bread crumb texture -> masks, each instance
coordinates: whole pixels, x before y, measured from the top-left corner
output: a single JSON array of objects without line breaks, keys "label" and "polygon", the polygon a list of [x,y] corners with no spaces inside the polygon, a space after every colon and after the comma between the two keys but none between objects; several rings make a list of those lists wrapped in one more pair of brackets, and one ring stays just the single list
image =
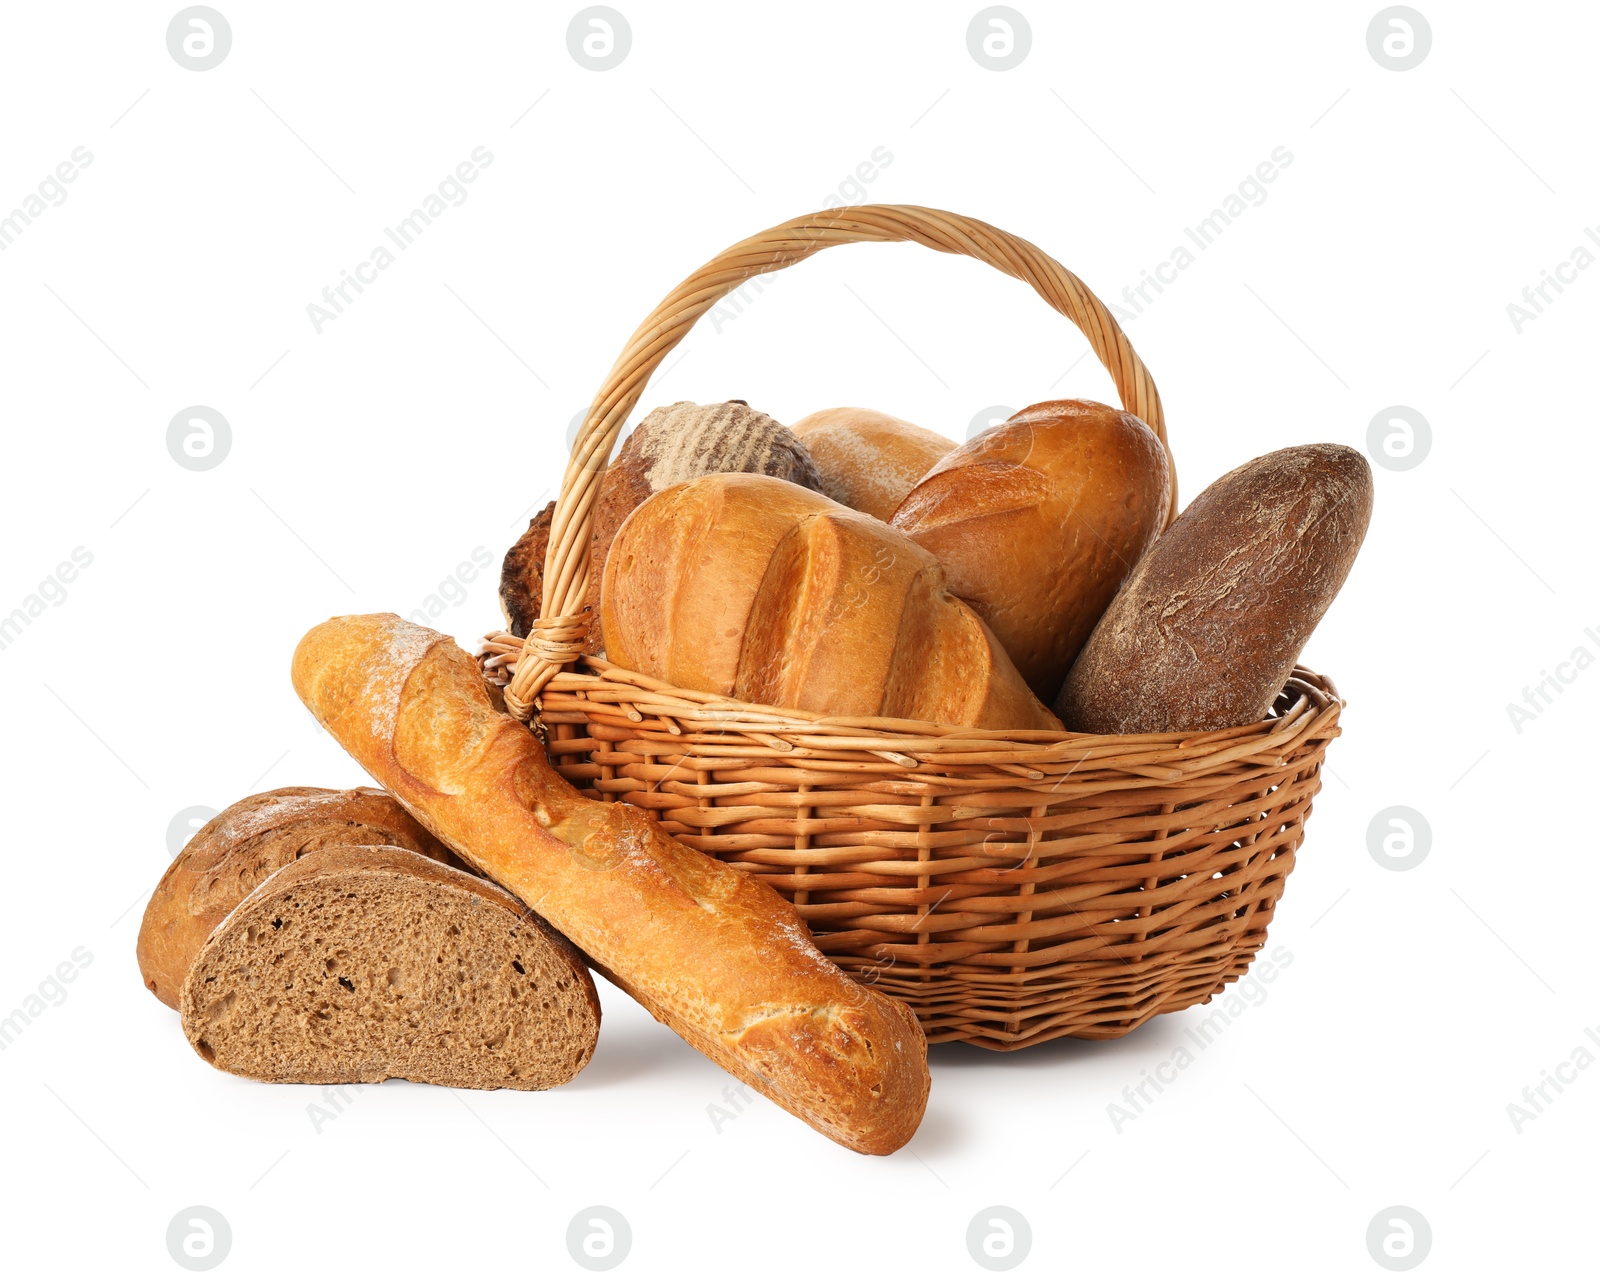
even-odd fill
[{"label": "bread crumb texture", "polygon": [[393,1077],[463,1088],[545,1089],[568,1081],[589,1061],[597,1037],[600,1011],[591,980],[572,950],[509,896],[443,867],[427,880],[395,867],[368,867],[297,876],[285,888],[268,881],[217,929],[192,968],[183,997],[184,1031],[202,1058],[230,1073],[279,1082],[370,1083]]}]

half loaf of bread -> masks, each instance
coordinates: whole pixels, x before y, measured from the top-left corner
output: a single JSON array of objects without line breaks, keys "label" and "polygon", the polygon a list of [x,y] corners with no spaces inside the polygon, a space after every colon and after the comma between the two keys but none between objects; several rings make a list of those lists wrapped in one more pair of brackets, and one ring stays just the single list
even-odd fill
[{"label": "half loaf of bread", "polygon": [[500,887],[405,849],[346,845],[322,848],[287,865],[250,893],[209,937],[190,970],[180,1002],[185,1035],[202,1058],[229,1073],[275,1082],[370,1083],[395,1078],[466,1088],[545,1089],[566,1082],[588,1063],[596,1042],[601,1011],[592,980],[578,952]]},{"label": "half loaf of bread", "polygon": [[148,902],[138,937],[137,956],[145,986],[174,1009],[191,964],[215,926],[267,877],[305,854],[332,845],[386,845],[399,847],[443,863],[453,856],[387,793],[367,786],[344,791],[291,786],[251,796],[230,805],[198,831],[168,867]]}]

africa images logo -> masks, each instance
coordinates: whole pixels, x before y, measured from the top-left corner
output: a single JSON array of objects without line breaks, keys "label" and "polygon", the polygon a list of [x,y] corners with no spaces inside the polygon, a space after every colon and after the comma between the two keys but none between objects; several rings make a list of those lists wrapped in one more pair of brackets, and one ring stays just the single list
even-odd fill
[{"label": "africa images logo", "polygon": [[368,257],[349,269],[341,269],[338,282],[323,287],[320,303],[307,303],[306,312],[317,335],[322,335],[327,324],[341,317],[368,286],[377,283],[380,274],[397,261],[397,253],[409,250],[423,233],[450,209],[465,204],[469,195],[468,187],[494,162],[494,154],[481,144],[473,149],[469,157],[458,164],[396,225],[383,228],[383,235],[395,248],[380,243],[370,251]]}]

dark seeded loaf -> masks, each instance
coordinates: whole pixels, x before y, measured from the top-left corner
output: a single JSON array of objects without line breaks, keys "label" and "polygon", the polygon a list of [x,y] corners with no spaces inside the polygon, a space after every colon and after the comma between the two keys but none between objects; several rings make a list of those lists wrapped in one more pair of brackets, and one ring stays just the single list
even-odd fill
[{"label": "dark seeded loaf", "polygon": [[591,1059],[601,1012],[591,977],[576,950],[503,889],[400,847],[324,847],[288,864],[251,892],[209,937],[192,966],[180,1000],[184,1032],[200,1056],[223,1071],[267,1081],[322,1084],[371,1083],[393,1077],[463,1088],[545,1089],[569,1081]]}]

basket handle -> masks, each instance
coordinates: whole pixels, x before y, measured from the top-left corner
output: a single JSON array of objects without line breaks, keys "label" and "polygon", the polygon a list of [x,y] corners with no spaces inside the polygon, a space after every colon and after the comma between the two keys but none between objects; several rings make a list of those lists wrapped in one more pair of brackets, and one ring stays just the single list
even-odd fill
[{"label": "basket handle", "polygon": [[[972,257],[1028,284],[1052,307],[1077,325],[1114,381],[1124,408],[1146,422],[1166,446],[1164,417],[1155,383],[1117,323],[1097,297],[1074,275],[1034,245],[980,221],[941,210],[909,205],[865,205],[807,214],[761,232],[723,251],[689,276],[663,300],[635,332],[608,375],[577,434],[556,504],[545,558],[541,614],[526,639],[505,696],[509,710],[526,720],[533,702],[550,678],[581,655],[587,623],[581,613],[588,582],[590,541],[600,483],[620,431],[654,371],[701,316],[744,281],[795,264],[834,244],[910,241],[938,251]],[[1173,482],[1169,520],[1177,511],[1176,473],[1166,449]]]}]

